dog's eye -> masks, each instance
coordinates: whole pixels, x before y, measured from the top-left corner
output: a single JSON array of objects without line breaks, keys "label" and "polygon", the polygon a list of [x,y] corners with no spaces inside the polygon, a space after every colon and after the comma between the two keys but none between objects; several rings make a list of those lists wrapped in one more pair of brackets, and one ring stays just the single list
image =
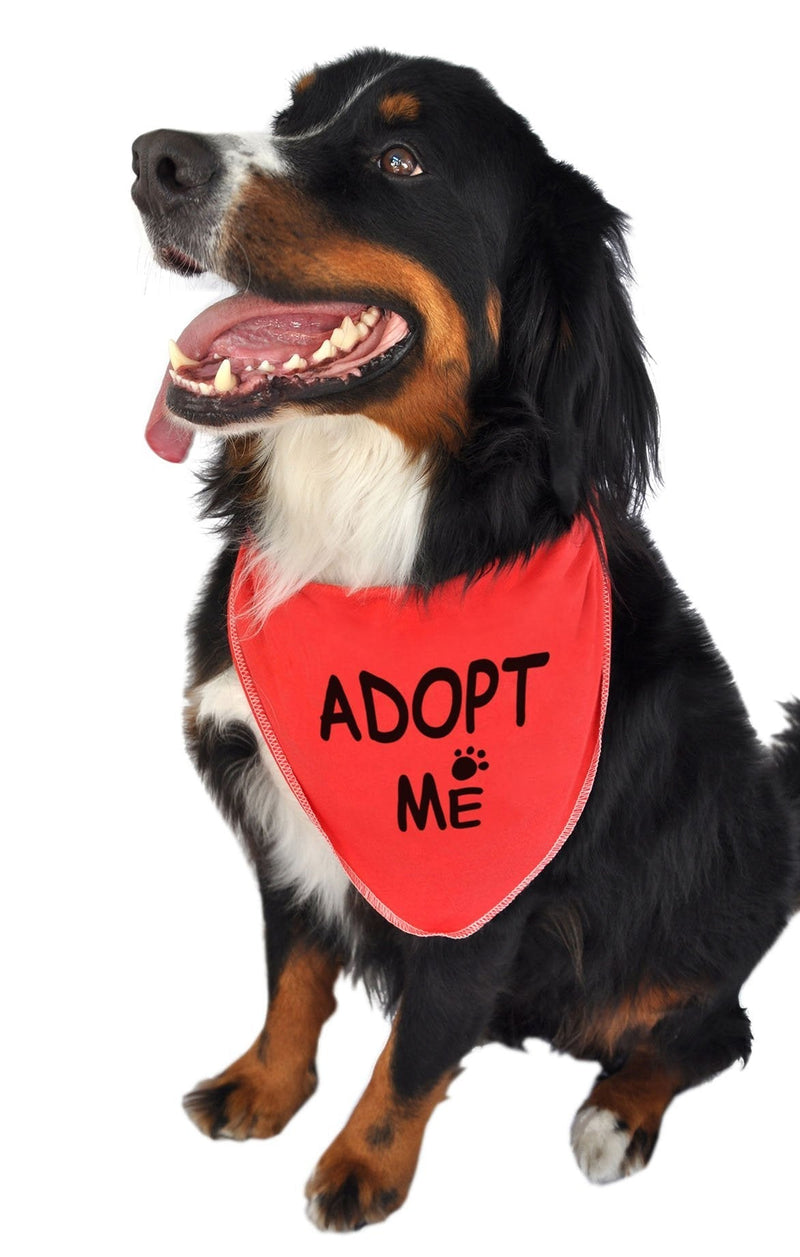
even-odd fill
[{"label": "dog's eye", "polygon": [[416,157],[411,150],[403,146],[392,146],[383,153],[378,160],[379,168],[385,173],[402,177],[421,175],[423,171]]}]

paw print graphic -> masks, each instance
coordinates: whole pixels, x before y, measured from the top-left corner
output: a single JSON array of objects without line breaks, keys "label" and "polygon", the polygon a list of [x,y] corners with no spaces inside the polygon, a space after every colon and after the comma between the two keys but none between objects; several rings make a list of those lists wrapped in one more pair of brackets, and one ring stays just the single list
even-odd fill
[{"label": "paw print graphic", "polygon": [[474,746],[467,746],[465,752],[457,748],[454,753],[455,757],[451,770],[452,776],[459,781],[465,781],[474,776],[479,770],[483,771],[489,768],[489,764],[485,757],[486,752],[482,749],[475,750]]}]

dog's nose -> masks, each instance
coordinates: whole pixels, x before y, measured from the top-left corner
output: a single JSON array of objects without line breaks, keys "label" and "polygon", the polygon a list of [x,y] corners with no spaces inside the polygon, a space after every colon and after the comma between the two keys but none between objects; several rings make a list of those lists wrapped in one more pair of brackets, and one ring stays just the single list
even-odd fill
[{"label": "dog's nose", "polygon": [[177,131],[159,130],[139,136],[133,143],[133,169],[136,176],[132,189],[132,197],[140,212],[160,216],[187,204],[199,204],[209,195],[221,167],[221,159],[209,141],[203,136]]}]

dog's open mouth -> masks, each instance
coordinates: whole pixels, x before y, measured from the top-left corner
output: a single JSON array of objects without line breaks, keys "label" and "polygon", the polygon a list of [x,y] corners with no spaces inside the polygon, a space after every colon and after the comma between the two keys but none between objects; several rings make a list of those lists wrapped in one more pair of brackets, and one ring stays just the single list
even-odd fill
[{"label": "dog's open mouth", "polygon": [[170,366],[146,432],[153,450],[171,461],[180,461],[189,449],[192,434],[169,423],[170,414],[194,425],[220,429],[266,416],[281,403],[337,393],[388,371],[403,357],[415,339],[414,330],[401,314],[374,304],[347,301],[283,304],[244,294],[217,303],[198,316],[170,346]]},{"label": "dog's open mouth", "polygon": [[[192,397],[223,399],[229,404],[216,420],[215,413],[191,409],[187,415],[196,421],[216,423],[235,413],[235,403],[247,398],[267,399],[277,388],[280,392],[306,390],[316,385],[344,386],[391,364],[409,336],[409,326],[400,315],[374,306],[339,304],[287,306],[260,301],[258,312],[235,323],[214,336],[199,360],[188,355],[173,341],[170,350],[172,384]],[[170,392],[170,403],[178,399]]]}]

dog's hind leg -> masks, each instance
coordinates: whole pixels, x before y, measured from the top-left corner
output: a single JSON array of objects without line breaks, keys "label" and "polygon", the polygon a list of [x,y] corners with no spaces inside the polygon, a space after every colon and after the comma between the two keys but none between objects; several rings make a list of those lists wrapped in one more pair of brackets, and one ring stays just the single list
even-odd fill
[{"label": "dog's hind leg", "polygon": [[632,1174],[646,1165],[653,1151],[665,1110],[682,1085],[679,1072],[667,1066],[647,1046],[633,1052],[619,1071],[610,1076],[602,1075],[574,1119],[571,1132],[572,1147],[580,1168],[592,1183],[607,1183]]},{"label": "dog's hind leg", "polygon": [[574,1120],[571,1133],[572,1146],[580,1168],[591,1182],[605,1184],[630,1175],[646,1166],[654,1149],[665,1110],[675,1095],[716,1075],[738,1059],[746,1060],[751,1046],[748,1017],[737,1003],[702,1014],[697,1007],[668,1015],[654,1027],[651,1033],[632,1047],[623,1063],[612,1072],[602,1074]]}]

